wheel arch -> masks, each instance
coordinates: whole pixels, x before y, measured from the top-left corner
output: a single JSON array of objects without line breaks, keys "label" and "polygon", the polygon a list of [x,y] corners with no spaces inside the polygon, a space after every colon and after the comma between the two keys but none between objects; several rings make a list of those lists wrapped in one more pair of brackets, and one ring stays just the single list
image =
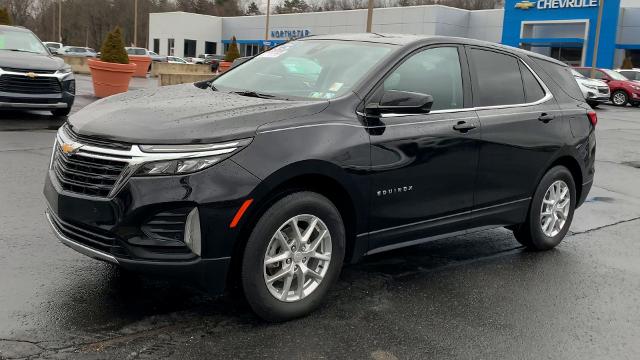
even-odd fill
[{"label": "wheel arch", "polygon": [[[358,213],[358,209],[367,209],[364,197],[359,195],[358,186],[350,178],[343,169],[334,164],[323,161],[311,160],[290,165],[275,172],[261,182],[252,193],[250,197],[254,200],[240,223],[239,231],[234,244],[231,257],[231,269],[241,266],[242,254],[246,245],[247,240],[260,217],[275,203],[289,194],[302,191],[310,191],[318,193],[329,199],[336,207],[340,213],[345,227],[345,264],[354,258],[358,258],[363,246],[357,235],[365,227],[366,215]],[[228,285],[232,285],[233,279],[229,278]],[[233,274],[234,270],[228,273]]]},{"label": "wheel arch", "polygon": [[583,172],[580,166],[578,161],[572,156],[568,155],[563,155],[554,160],[545,170],[540,179],[552,168],[556,166],[564,166],[569,170],[573,177],[576,188],[576,199],[581,199],[583,188]]}]

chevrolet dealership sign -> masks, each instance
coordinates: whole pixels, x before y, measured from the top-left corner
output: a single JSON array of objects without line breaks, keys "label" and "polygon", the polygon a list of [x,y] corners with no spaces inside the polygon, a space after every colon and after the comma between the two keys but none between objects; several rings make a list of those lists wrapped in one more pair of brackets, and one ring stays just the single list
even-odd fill
[{"label": "chevrolet dealership sign", "polygon": [[581,8],[585,8],[596,7],[599,5],[599,0],[539,0],[536,2],[526,0],[519,2],[514,6],[518,9],[526,10],[535,6],[536,8],[541,10],[548,9]]}]

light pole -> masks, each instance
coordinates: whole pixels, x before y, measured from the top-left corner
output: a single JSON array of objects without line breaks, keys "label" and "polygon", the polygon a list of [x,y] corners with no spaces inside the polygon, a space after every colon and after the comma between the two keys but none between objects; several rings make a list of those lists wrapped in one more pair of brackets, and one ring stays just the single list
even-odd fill
[{"label": "light pole", "polygon": [[592,60],[590,75],[591,78],[595,78],[596,67],[597,65],[598,52],[600,36],[602,18],[603,16],[604,0],[599,0],[599,6],[595,37],[593,53]]},{"label": "light pole", "polygon": [[270,0],[267,0],[266,16],[265,29],[265,36],[264,41],[265,39],[264,47],[266,51],[267,46],[266,44],[269,38],[269,28],[270,4]]},{"label": "light pole", "polygon": [[368,3],[367,21],[366,28],[366,32],[368,33],[372,32],[372,26],[373,10],[374,6],[373,5],[374,0],[369,0]]},{"label": "light pole", "polygon": [[62,0],[58,0],[58,6],[59,10],[58,15],[58,34],[59,42],[62,43],[62,28],[61,24],[62,18]]},{"label": "light pole", "polygon": [[137,32],[138,8],[138,0],[134,0],[134,26],[133,39],[134,47],[137,47]]}]

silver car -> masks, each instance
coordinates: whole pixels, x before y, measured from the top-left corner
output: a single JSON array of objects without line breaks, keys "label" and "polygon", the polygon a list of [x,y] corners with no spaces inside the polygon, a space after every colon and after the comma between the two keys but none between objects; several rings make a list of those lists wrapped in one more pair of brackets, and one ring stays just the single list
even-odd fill
[{"label": "silver car", "polygon": [[608,84],[600,80],[592,79],[586,77],[581,74],[572,68],[571,71],[575,78],[582,92],[587,103],[592,107],[596,107],[600,104],[609,101],[610,97],[610,90]]}]

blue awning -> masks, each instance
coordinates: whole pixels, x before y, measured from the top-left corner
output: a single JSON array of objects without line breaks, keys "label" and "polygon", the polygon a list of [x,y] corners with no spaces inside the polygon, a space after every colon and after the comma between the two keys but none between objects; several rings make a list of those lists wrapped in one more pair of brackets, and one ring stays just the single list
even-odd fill
[{"label": "blue awning", "polygon": [[640,50],[640,44],[616,44],[616,48],[619,49]]},{"label": "blue awning", "polygon": [[[238,44],[249,44],[263,46],[272,46],[277,45],[283,43],[284,43],[288,40],[236,40],[237,45]],[[224,44],[230,44],[232,40],[222,40],[223,45]]]},{"label": "blue awning", "polygon": [[578,48],[583,46],[584,42],[584,38],[521,38],[519,43],[526,44],[538,47],[574,47]]}]

